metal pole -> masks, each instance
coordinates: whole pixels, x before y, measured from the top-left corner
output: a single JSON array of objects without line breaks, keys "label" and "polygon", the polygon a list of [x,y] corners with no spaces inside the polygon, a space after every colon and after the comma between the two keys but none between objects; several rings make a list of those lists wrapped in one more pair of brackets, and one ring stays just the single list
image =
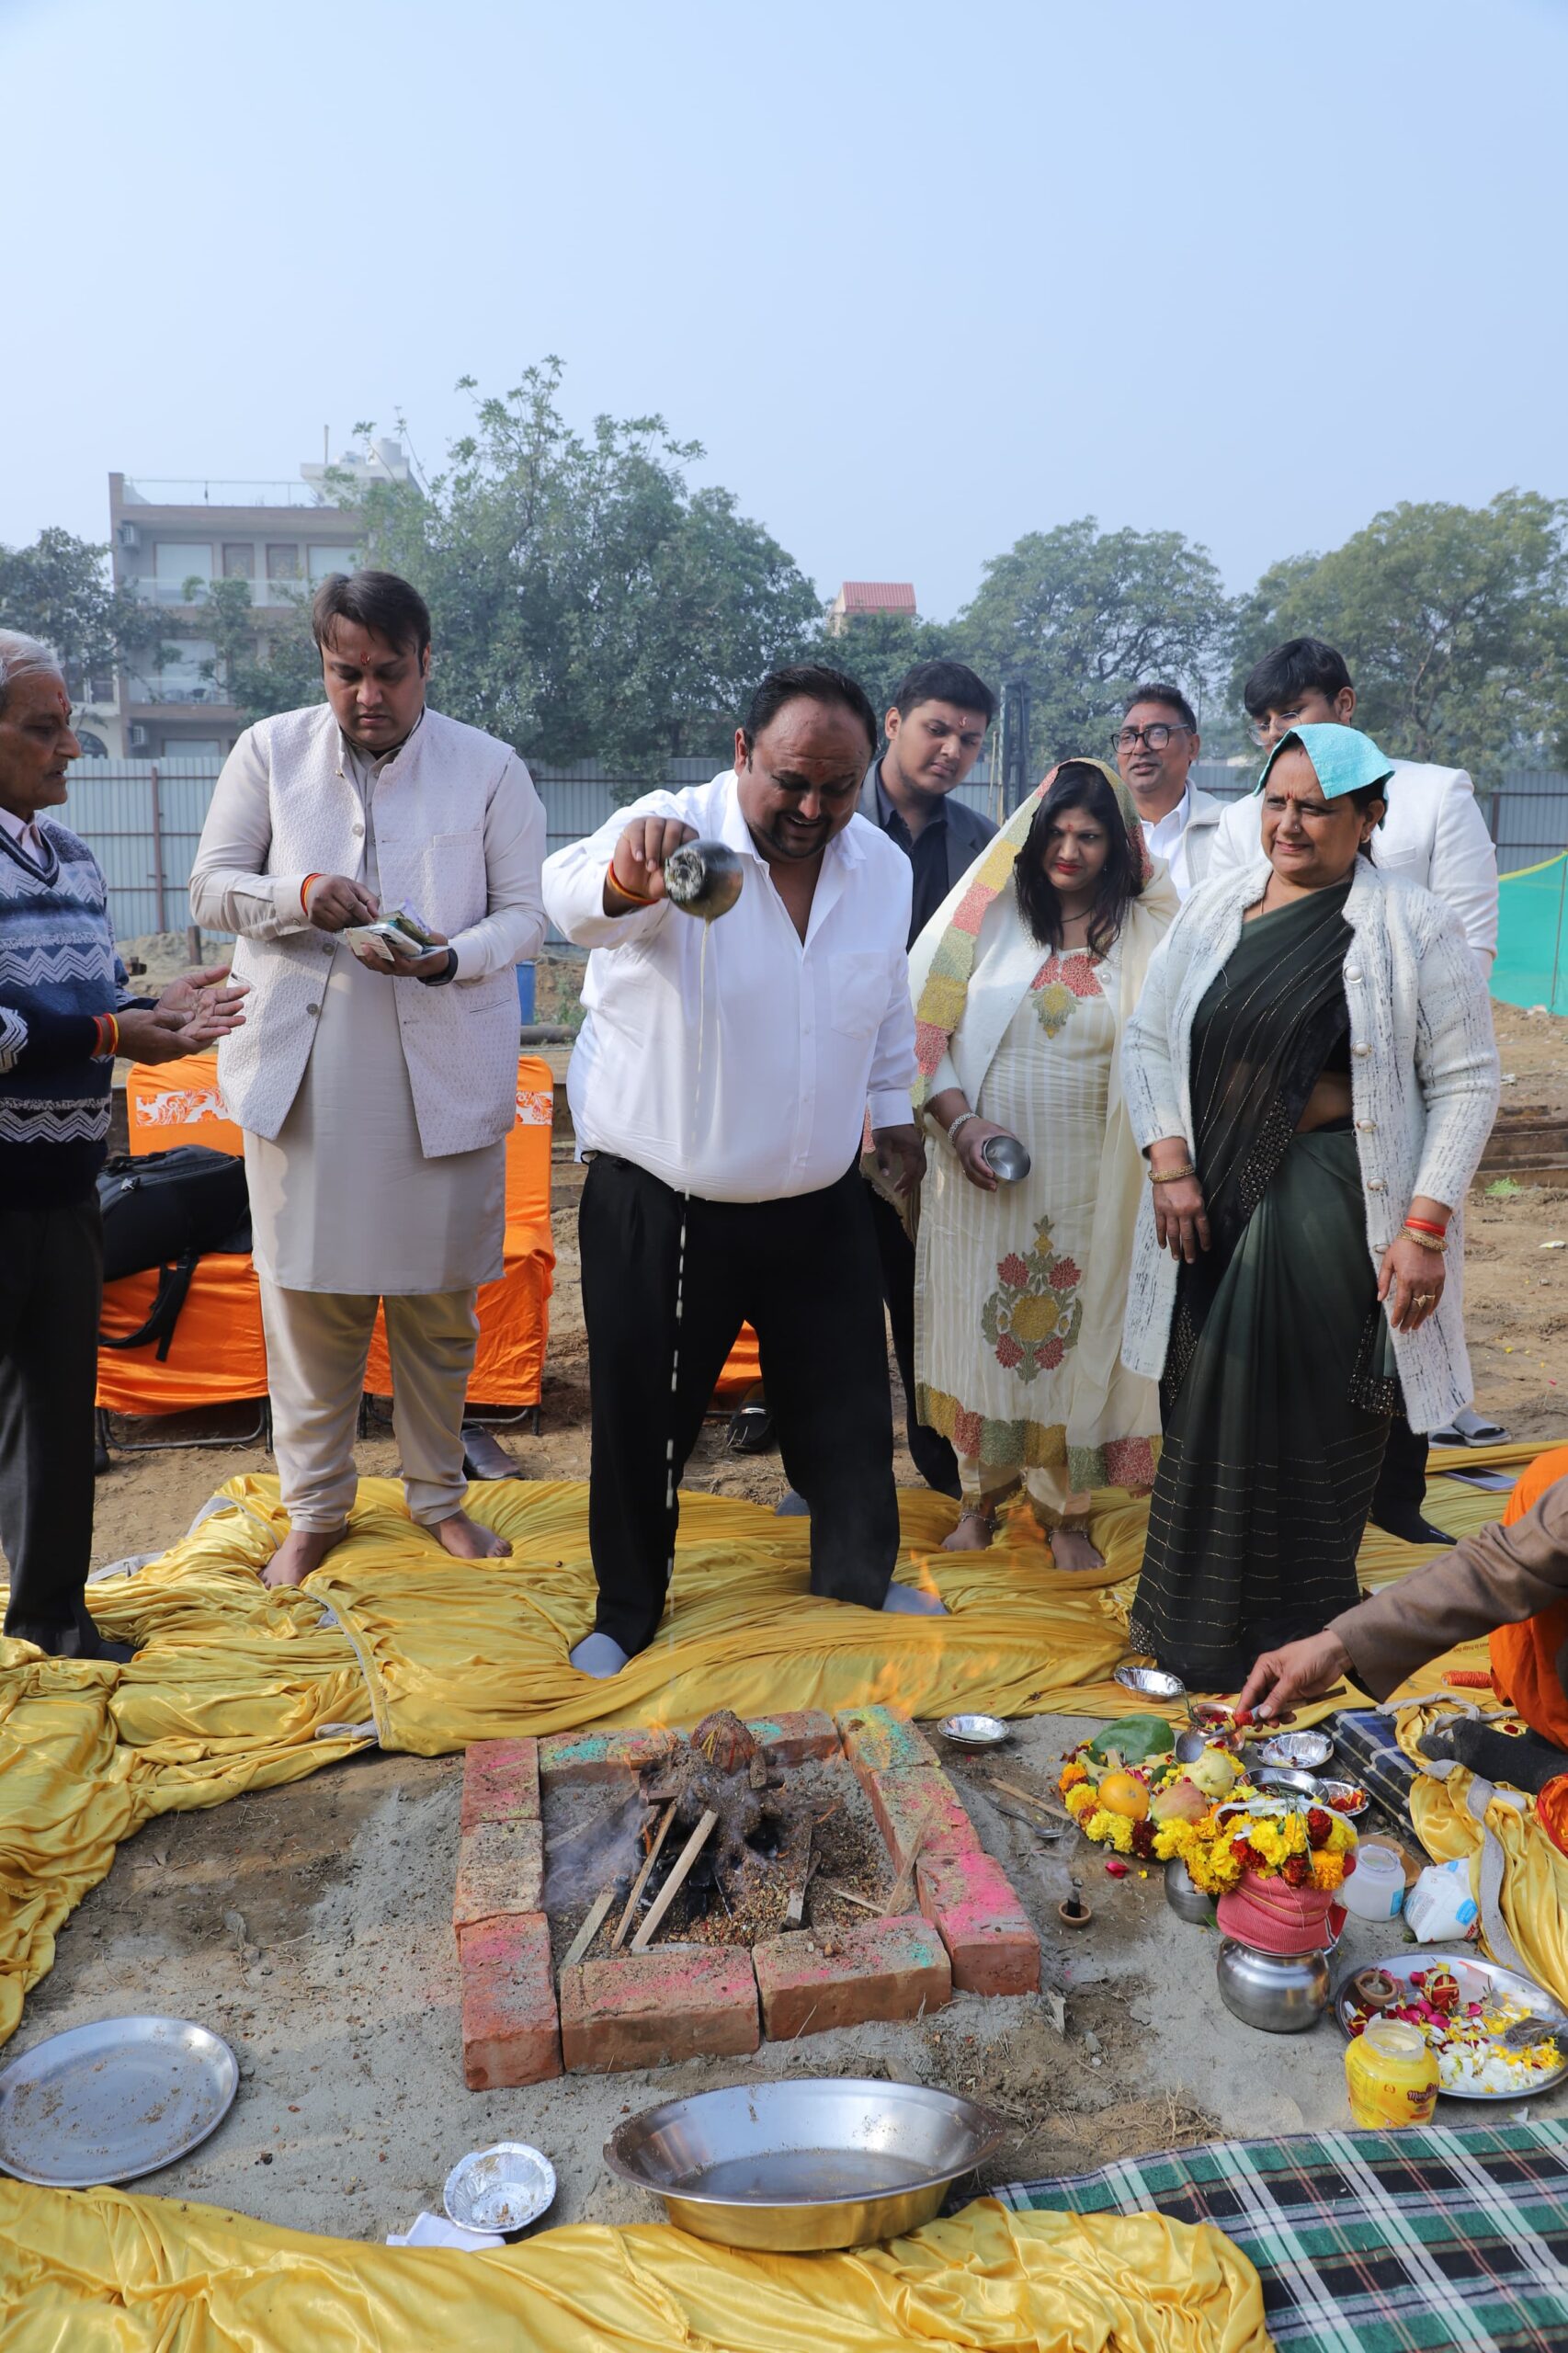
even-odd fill
[{"label": "metal pole", "polygon": [[160,933],[166,930],[165,888],[159,767],[155,762],[152,765],[151,781],[153,836],[157,918],[157,927]]}]

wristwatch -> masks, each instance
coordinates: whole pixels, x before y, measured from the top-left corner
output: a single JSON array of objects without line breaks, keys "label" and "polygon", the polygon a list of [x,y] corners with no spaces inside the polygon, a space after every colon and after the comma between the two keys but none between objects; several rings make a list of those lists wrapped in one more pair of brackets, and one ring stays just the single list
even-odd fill
[{"label": "wristwatch", "polygon": [[458,970],[458,957],[455,949],[449,947],[447,950],[447,960],[444,968],[433,973],[422,973],[417,976],[423,984],[428,986],[438,986],[447,984],[456,977]]}]

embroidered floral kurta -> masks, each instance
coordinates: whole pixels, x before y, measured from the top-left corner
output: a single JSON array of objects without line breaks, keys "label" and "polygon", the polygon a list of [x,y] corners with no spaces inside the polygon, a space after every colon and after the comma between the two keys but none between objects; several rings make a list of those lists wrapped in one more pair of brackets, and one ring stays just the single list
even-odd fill
[{"label": "embroidered floral kurta", "polygon": [[[1085,950],[1045,954],[1004,1032],[973,1105],[983,1117],[1019,1136],[1032,1155],[1029,1176],[988,1195],[968,1182],[950,1150],[935,1149],[926,1181],[918,1241],[916,1372],[921,1418],[950,1438],[960,1457],[967,1495],[995,1495],[1023,1479],[1038,1503],[1060,1513],[1075,1493],[1108,1485],[1146,1487],[1152,1480],[1159,1407],[1153,1384],[1118,1368],[1094,1422],[1095,1444],[1068,1446],[1080,1349],[1084,1290],[1102,1173],[1112,1061],[1118,1043],[1119,958],[1103,961]],[[971,983],[971,1004],[986,985],[983,961]]]}]

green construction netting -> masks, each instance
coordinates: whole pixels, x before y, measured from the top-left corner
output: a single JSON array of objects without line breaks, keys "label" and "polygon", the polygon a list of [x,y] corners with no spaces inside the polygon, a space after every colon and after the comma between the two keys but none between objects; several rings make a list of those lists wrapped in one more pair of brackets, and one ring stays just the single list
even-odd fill
[{"label": "green construction netting", "polygon": [[1490,983],[1493,996],[1525,1008],[1543,1004],[1553,1013],[1568,1013],[1568,852],[1563,852],[1541,863],[1502,877],[1499,894],[1499,946]]}]

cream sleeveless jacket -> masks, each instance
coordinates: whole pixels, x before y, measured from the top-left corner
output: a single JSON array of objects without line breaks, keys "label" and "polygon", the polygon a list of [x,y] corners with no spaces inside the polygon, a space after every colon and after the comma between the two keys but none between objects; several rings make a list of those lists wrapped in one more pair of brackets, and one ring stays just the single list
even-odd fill
[{"label": "cream sleeveless jacket", "polygon": [[[540,881],[545,813],[524,765],[506,745],[428,709],[406,744],[379,774],[373,817],[382,900],[390,907],[405,899],[456,948],[459,977],[442,987],[391,978],[423,1153],[427,1159],[473,1150],[504,1138],[515,1120],[519,1017],[514,966],[536,954],[544,932]],[[240,739],[219,780],[191,875],[191,906],[197,923],[237,934],[233,975],[251,983],[244,1026],[223,1040],[219,1053],[220,1089],[232,1117],[250,1132],[275,1139],[290,1111],[310,1057],[328,956],[352,951],[305,921],[299,891],[312,872],[359,874],[364,856],[364,812],[353,780],[344,773],[342,737],[328,704],[265,719]]]}]

